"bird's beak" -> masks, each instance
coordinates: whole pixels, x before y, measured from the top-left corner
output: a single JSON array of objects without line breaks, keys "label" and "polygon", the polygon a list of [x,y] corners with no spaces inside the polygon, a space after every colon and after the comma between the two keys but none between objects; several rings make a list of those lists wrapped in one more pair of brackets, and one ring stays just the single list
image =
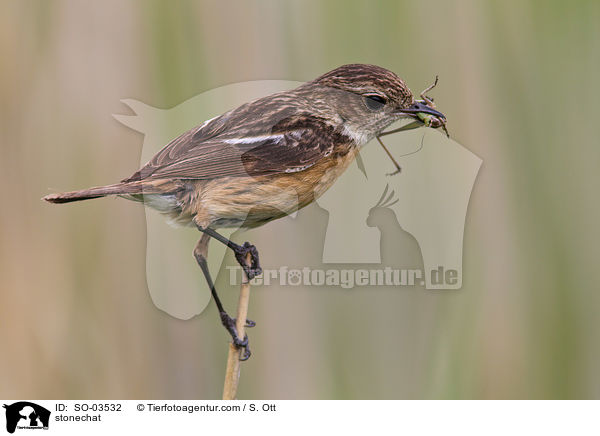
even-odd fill
[{"label": "bird's beak", "polygon": [[397,111],[398,114],[406,114],[418,119],[417,113],[423,113],[427,114],[432,115],[445,121],[446,117],[441,113],[432,108],[421,101],[416,101],[408,108],[404,108]]}]

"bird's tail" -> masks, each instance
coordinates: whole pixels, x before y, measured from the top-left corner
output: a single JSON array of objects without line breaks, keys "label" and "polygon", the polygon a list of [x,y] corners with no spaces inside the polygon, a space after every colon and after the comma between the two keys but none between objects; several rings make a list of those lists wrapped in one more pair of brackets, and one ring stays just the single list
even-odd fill
[{"label": "bird's tail", "polygon": [[87,189],[62,193],[51,194],[43,197],[43,200],[53,203],[59,204],[102,197],[110,195],[140,194],[149,193],[148,187],[141,183],[121,183],[98,187],[94,187]]}]

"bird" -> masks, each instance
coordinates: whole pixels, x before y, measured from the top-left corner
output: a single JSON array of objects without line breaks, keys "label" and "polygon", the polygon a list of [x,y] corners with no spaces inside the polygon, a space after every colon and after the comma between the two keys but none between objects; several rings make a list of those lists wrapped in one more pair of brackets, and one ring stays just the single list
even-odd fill
[{"label": "bird", "polygon": [[[140,202],[163,213],[175,224],[195,227],[203,234],[192,252],[209,286],[223,325],[229,333],[236,348],[243,349],[239,359],[246,360],[251,355],[247,334],[241,339],[236,328],[236,320],[225,311],[208,270],[207,258],[209,240],[214,239],[230,247],[249,280],[261,273],[258,250],[249,242],[239,245],[217,233],[220,228],[254,228],[297,211],[320,197],[341,175],[356,157],[362,147],[374,138],[391,133],[383,130],[403,117],[412,119],[411,128],[422,126],[445,128],[446,117],[436,110],[432,100],[421,93],[422,100],[416,100],[406,83],[392,71],[375,65],[349,64],[334,69],[294,89],[277,93],[251,101],[203,123],[173,139],[139,170],[118,183],[75,191],[46,195],[43,199],[51,203],[64,203],[110,196],[118,196]],[[277,195],[291,189],[295,196]],[[385,149],[399,171],[399,167],[389,151]],[[253,321],[246,320],[247,327],[255,326]]]}]

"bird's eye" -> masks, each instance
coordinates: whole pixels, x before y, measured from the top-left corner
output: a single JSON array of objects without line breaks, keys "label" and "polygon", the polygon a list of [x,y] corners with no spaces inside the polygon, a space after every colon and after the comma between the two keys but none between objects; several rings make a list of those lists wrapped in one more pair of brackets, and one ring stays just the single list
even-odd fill
[{"label": "bird's eye", "polygon": [[376,111],[380,110],[385,106],[386,102],[386,100],[382,97],[378,95],[368,95],[364,97],[364,101],[367,107],[371,110]]}]

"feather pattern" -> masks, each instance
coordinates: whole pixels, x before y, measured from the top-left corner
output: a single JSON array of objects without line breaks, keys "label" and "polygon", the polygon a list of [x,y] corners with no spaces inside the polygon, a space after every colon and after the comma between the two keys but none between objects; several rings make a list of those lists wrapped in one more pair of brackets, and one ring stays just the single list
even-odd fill
[{"label": "feather pattern", "polygon": [[278,94],[243,105],[181,135],[169,143],[143,167],[123,182],[169,178],[208,180],[223,177],[233,177],[254,176],[302,171],[314,165],[322,158],[331,155],[335,144],[352,142],[349,138],[324,119],[307,113],[306,104],[301,98],[290,98],[289,91],[286,95]]}]

